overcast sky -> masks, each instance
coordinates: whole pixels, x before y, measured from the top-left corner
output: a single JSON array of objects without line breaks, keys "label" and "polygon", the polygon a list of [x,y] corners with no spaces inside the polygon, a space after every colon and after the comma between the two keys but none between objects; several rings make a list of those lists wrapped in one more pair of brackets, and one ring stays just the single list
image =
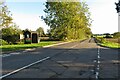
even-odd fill
[{"label": "overcast sky", "polygon": [[[43,4],[45,3],[45,0],[16,0],[16,2],[13,2],[13,0],[8,0],[6,1],[9,8],[9,9],[13,15],[12,18],[13,16],[13,20],[22,30],[23,28],[23,30],[27,28],[32,30],[34,31],[39,27],[43,27],[46,33],[48,31],[46,30],[50,28],[40,19],[40,16],[44,15],[44,11],[43,11],[45,8]],[[119,1],[117,0],[84,0],[87,2],[88,6],[91,9],[89,10],[91,13],[91,17],[93,20],[93,22],[91,28],[92,32],[96,34],[101,33],[113,33],[118,31],[118,14],[116,12],[115,7],[116,7],[114,3]]]}]

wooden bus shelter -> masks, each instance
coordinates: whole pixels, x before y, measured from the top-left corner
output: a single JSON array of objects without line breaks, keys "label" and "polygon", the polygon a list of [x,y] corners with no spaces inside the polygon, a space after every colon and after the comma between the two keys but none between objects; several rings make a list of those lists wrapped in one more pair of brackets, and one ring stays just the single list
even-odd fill
[{"label": "wooden bus shelter", "polygon": [[38,33],[35,31],[24,30],[23,33],[24,39],[24,43],[27,44],[34,43],[38,43],[39,42]]}]

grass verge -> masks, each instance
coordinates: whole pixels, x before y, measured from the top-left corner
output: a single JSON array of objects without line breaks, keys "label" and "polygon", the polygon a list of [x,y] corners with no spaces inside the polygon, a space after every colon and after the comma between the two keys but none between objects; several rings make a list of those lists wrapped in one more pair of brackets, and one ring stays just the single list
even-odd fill
[{"label": "grass verge", "polygon": [[58,41],[43,41],[39,43],[30,44],[26,44],[12,45],[6,45],[0,46],[0,50],[1,48],[3,52],[8,51],[13,51],[20,50],[24,49],[33,48],[41,47],[54,44],[58,43]]},{"label": "grass verge", "polygon": [[4,45],[0,46],[0,50],[2,50],[2,52],[13,51],[21,50],[33,48],[41,47],[54,44],[64,42],[68,42],[81,41],[86,39],[82,39],[80,40],[74,40],[60,41],[41,41],[40,43],[28,44],[23,44],[9,45]]},{"label": "grass verge", "polygon": [[120,44],[118,43],[113,42],[105,40],[104,38],[97,38],[97,43],[102,46],[104,47],[115,48],[117,49],[120,48]]},{"label": "grass verge", "polygon": [[106,42],[104,43],[98,43],[102,46],[112,48],[120,48],[120,44],[111,42]]}]

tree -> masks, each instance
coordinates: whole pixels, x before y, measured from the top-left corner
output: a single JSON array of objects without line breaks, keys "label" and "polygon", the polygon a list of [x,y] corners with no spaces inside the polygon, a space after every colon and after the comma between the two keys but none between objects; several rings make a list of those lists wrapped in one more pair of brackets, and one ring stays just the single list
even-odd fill
[{"label": "tree", "polygon": [[112,38],[112,37],[110,33],[103,33],[105,34],[102,34],[106,36],[103,38]]},{"label": "tree", "polygon": [[12,16],[11,18],[12,14],[10,14],[10,10],[9,12],[7,5],[6,6],[4,2],[0,2],[1,11],[0,12],[0,20],[1,18],[0,25],[0,29],[4,28],[9,27],[12,22]]},{"label": "tree", "polygon": [[0,16],[0,21],[1,19],[0,24],[0,31],[3,33],[1,35],[3,40],[7,41],[9,43],[17,43],[15,42],[19,40],[19,35],[21,31],[16,24],[12,22],[13,18],[12,20],[12,14],[10,14],[10,10],[9,12],[7,5],[6,6],[5,2],[0,2],[0,9],[1,7]]},{"label": "tree", "polygon": [[[91,34],[86,34],[86,31],[85,31],[88,27],[89,26],[91,25],[90,21],[91,21],[89,10],[89,8],[88,8],[86,3],[84,2],[67,2],[66,1],[67,0],[61,0],[61,1],[61,3],[59,0],[56,0],[56,2],[46,2],[46,6],[45,4],[46,9],[43,11],[46,13],[46,17],[43,19],[48,26],[50,26],[50,30],[51,36],[52,37],[60,39],[79,39],[82,37],[79,37],[84,35],[84,37],[88,35],[89,35]],[[87,33],[91,32],[89,27],[89,30],[87,30]],[[84,30],[84,31],[81,30],[85,29]],[[65,2],[62,2],[63,1],[65,1]],[[78,32],[81,31],[83,32]]]},{"label": "tree", "polygon": [[8,42],[9,43],[17,43],[15,42],[19,40],[19,36],[21,32],[21,31],[16,24],[11,25],[10,27],[2,28],[2,39]]},{"label": "tree", "polygon": [[38,33],[39,37],[40,37],[43,36],[41,37],[45,36],[45,35],[44,31],[42,27],[40,27],[36,30]]},{"label": "tree", "polygon": [[120,38],[120,32],[115,32],[113,35],[114,38]]}]

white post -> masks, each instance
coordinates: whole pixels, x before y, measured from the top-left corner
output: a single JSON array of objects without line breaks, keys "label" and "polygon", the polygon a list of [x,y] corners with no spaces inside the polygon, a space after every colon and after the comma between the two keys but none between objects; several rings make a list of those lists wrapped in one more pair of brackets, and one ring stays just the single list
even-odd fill
[{"label": "white post", "polygon": [[[120,32],[120,12],[118,12],[118,32]],[[117,1],[120,2],[120,0]]]},{"label": "white post", "polygon": [[118,32],[120,32],[120,11],[118,14]]}]

